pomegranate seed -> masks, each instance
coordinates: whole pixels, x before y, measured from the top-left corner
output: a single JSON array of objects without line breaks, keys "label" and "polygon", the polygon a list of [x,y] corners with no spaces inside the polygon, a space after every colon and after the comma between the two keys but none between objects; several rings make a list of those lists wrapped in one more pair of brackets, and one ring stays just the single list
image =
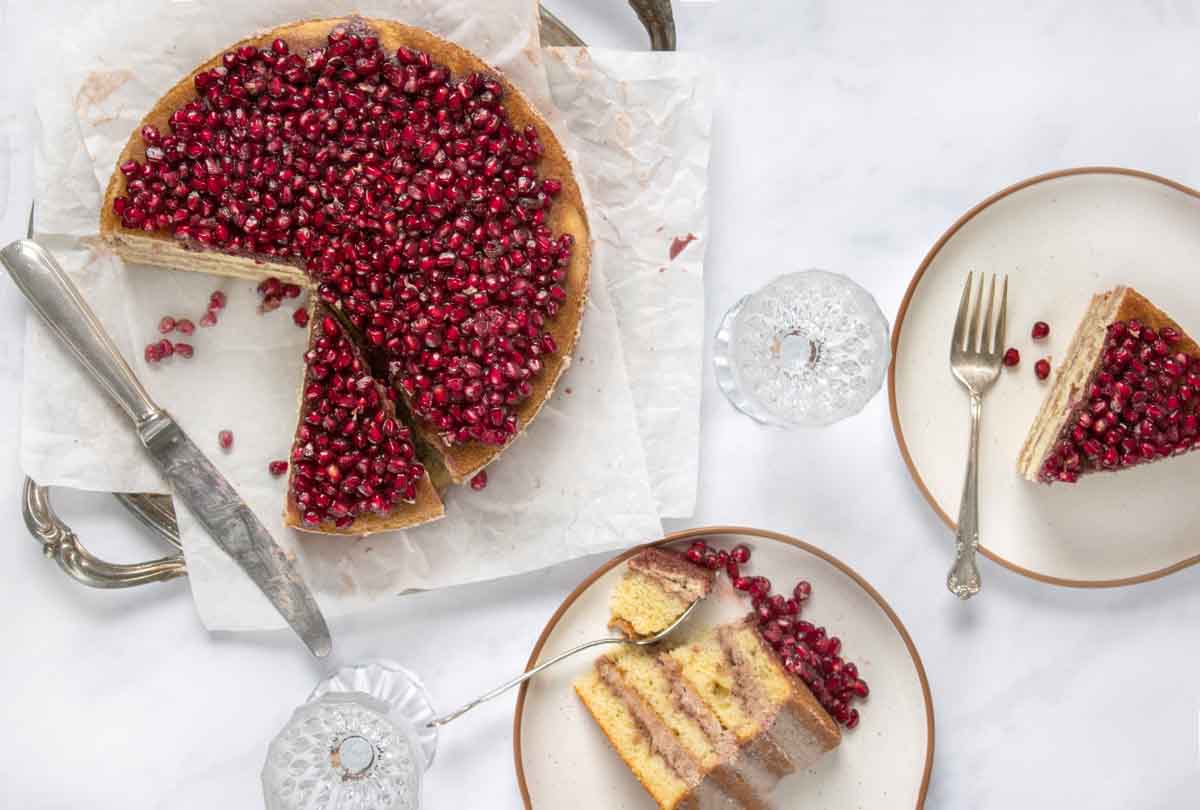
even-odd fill
[{"label": "pomegranate seed", "polygon": [[732,560],[739,564],[744,564],[750,561],[751,555],[750,549],[745,545],[738,545],[732,550],[731,555]]},{"label": "pomegranate seed", "polygon": [[217,324],[216,310],[210,310],[201,317],[198,324],[202,327],[211,327]]},{"label": "pomegranate seed", "polygon": [[300,307],[293,312],[292,319],[297,326],[302,328],[307,327],[309,320],[309,315],[306,307]]},{"label": "pomegranate seed", "polygon": [[195,324],[190,320],[185,318],[178,320],[175,324],[175,329],[180,333],[184,335],[191,335],[195,329]]},{"label": "pomegranate seed", "polygon": [[191,359],[194,354],[194,348],[191,344],[183,342],[178,342],[174,344],[174,352],[184,358]]},{"label": "pomegranate seed", "polygon": [[1044,358],[1037,361],[1034,368],[1035,374],[1039,380],[1044,380],[1048,378],[1051,372],[1051,365],[1047,359]]},{"label": "pomegranate seed", "polygon": [[226,306],[227,300],[226,294],[222,291],[218,290],[211,293],[209,304],[209,309],[216,310],[222,309]]},{"label": "pomegranate seed", "polygon": [[218,434],[218,444],[223,449],[229,449],[233,443],[233,433],[228,430],[221,430]]},{"label": "pomegranate seed", "polygon": [[736,590],[747,592],[752,590],[753,586],[753,578],[745,577],[740,577],[732,581],[733,585]]},{"label": "pomegranate seed", "polygon": [[735,581],[741,578],[740,566],[736,562],[731,559],[725,566],[725,571],[731,582]]},{"label": "pomegranate seed", "polygon": [[473,490],[478,491],[485,489],[488,483],[488,476],[486,470],[481,470],[470,479],[470,485]]},{"label": "pomegranate seed", "polygon": [[1050,328],[1049,324],[1043,321],[1037,321],[1032,328],[1031,335],[1034,340],[1042,340],[1049,336],[1050,332]]},{"label": "pomegranate seed", "polygon": [[167,334],[176,329],[177,323],[175,319],[169,316],[164,316],[159,323],[159,331],[163,334]]},{"label": "pomegranate seed", "polygon": [[1014,367],[1018,365],[1020,361],[1020,356],[1019,351],[1015,348],[1008,348],[1004,354],[1003,359],[1004,365],[1008,367]]},{"label": "pomegranate seed", "polygon": [[174,344],[169,339],[163,338],[158,343],[158,349],[160,357],[164,358],[172,356],[174,354],[175,350]]},{"label": "pomegranate seed", "polygon": [[812,591],[811,583],[803,580],[797,583],[793,591],[793,595],[797,603],[802,603],[806,601],[811,597]]},{"label": "pomegranate seed", "polygon": [[288,462],[284,460],[272,460],[268,466],[268,471],[272,476],[277,477],[284,474],[288,468]]},{"label": "pomegranate seed", "polygon": [[162,359],[161,350],[158,343],[151,343],[146,346],[144,350],[144,358],[147,363],[157,363]]},{"label": "pomegranate seed", "polygon": [[844,723],[848,729],[854,729],[860,723],[860,715],[857,709],[850,708],[848,711],[847,717]]},{"label": "pomegranate seed", "polygon": [[686,553],[687,559],[691,562],[698,565],[703,565],[705,560],[705,554],[703,550],[692,546]]}]

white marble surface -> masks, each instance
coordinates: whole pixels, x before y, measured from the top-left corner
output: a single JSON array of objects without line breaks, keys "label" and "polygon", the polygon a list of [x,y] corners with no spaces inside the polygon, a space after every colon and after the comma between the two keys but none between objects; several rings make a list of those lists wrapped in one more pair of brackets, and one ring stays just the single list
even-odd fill
[{"label": "white marble surface", "polygon": [[[976,201],[1014,180],[1067,165],[1127,164],[1200,186],[1200,7],[1188,1],[1007,3],[913,2],[902,4],[677,2],[681,46],[711,51],[720,78],[712,167],[709,322],[744,292],[781,271],[815,264],[851,274],[872,290],[890,317],[924,252],[951,221]],[[709,378],[705,391],[700,507],[692,523],[745,523],[801,535],[847,561],[877,586],[908,625],[928,667],[937,713],[937,750],[929,808],[1090,807],[1193,808],[1200,793],[1200,567],[1129,590],[1056,590],[988,565],[984,596],[962,606],[941,588],[951,539],[916,493],[896,450],[883,396],[853,421],[816,433],[768,434],[731,412]],[[289,636],[209,636],[200,629],[183,582],[123,592],[92,592],[66,580],[37,550],[20,524],[16,452],[22,304],[8,282],[0,282],[0,489],[0,526],[0,595],[6,654],[0,673],[0,807],[254,808],[261,806],[257,776],[267,741],[320,674]],[[423,673],[440,701],[453,704],[521,666],[545,619],[596,560],[583,560],[537,575],[399,600],[386,613],[334,623],[341,656],[391,655]],[[425,799],[429,808],[518,808],[510,745],[512,697],[483,707],[447,729]],[[32,0],[8,0],[0,36],[0,240],[22,234],[29,191],[27,28],[36,23]],[[152,539],[135,532],[110,498],[64,494],[57,500],[91,547],[130,562],[158,552]],[[550,7],[596,44],[642,48],[644,37],[622,0],[552,0]]]}]

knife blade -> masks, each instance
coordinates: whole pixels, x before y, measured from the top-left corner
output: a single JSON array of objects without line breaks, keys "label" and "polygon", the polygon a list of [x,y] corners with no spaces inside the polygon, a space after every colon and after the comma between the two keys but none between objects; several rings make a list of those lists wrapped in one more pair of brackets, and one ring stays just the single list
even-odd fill
[{"label": "knife blade", "polygon": [[167,413],[151,399],[73,283],[48,251],[28,238],[11,243],[0,251],[0,261],[38,314],[134,422],[143,445],[171,485],[175,497],[185,503],[219,547],[229,554],[265,595],[316,657],[326,657],[333,649],[329,630],[312,594],[283,550],[217,469]]}]

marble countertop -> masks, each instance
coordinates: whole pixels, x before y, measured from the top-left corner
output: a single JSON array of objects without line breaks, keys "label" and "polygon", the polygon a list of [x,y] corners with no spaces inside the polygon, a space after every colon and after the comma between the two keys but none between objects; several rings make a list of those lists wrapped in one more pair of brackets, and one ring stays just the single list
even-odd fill
[{"label": "marble countertop", "polygon": [[[925,251],[961,212],[1004,185],[1044,171],[1085,164],[1129,165],[1200,187],[1200,10],[1193,1],[982,3],[691,2],[676,0],[680,46],[710,53],[719,82],[711,176],[711,229],[707,268],[710,327],[735,299],[782,271],[817,265],[849,274],[871,289],[890,318]],[[1045,586],[988,563],[982,597],[960,605],[942,587],[952,539],[918,494],[897,452],[883,394],[858,417],[817,432],[767,433],[734,412],[717,391],[709,373],[704,393],[700,506],[692,520],[669,528],[718,523],[754,525],[801,536],[847,561],[876,586],[907,624],[927,666],[936,708],[936,759],[928,802],[930,808],[1093,807],[1192,808],[1200,795],[1200,566],[1131,589],[1073,590]],[[199,626],[184,582],[107,593],[82,588],[41,557],[20,522],[17,444],[24,308],[11,284],[0,282],[0,489],[0,524],[9,530],[0,548],[0,602],[8,650],[1,675],[0,805],[16,807],[260,808],[259,774],[266,743],[321,674],[288,635],[210,635]],[[538,633],[563,596],[600,561],[593,557],[524,577],[400,599],[380,613],[333,622],[343,658],[392,657],[421,672],[440,701],[455,705],[521,668]],[[425,797],[428,808],[519,808],[510,743],[513,696],[486,705],[446,730]],[[31,133],[29,43],[18,34],[36,24],[32,2],[1,0],[4,69],[0,74],[0,241],[22,236],[30,194]],[[104,495],[63,492],[55,504],[104,556],[131,562],[163,552]],[[645,37],[623,0],[547,0],[547,5],[593,44],[640,49]]]}]

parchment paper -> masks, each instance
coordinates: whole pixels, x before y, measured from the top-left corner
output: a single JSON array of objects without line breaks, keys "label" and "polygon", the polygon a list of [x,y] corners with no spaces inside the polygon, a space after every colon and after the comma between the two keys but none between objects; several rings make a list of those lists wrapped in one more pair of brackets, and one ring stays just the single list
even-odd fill
[{"label": "parchment paper", "polygon": [[[607,71],[554,71],[556,90],[569,111],[565,120],[551,104],[536,35],[536,5],[530,0],[418,0],[365,3],[279,0],[220,9],[198,2],[75,3],[57,52],[72,55],[49,66],[36,104],[43,128],[38,163],[38,235],[76,279],[150,391],[201,445],[298,563],[328,615],[360,610],[376,600],[407,589],[438,587],[521,572],[649,538],[660,531],[659,514],[687,514],[694,502],[703,300],[691,291],[670,307],[675,287],[647,282],[643,256],[664,252],[668,231],[703,233],[704,172],[690,172],[691,218],[683,216],[669,184],[631,186],[616,179],[632,165],[604,152],[602,133],[644,114],[614,104],[606,85],[635,78],[637,63],[613,54]],[[248,33],[295,19],[356,11],[404,20],[461,43],[505,71],[542,109],[571,150],[576,144],[567,131],[582,127],[593,140],[572,151],[581,180],[598,188],[588,207],[597,249],[583,334],[571,368],[536,423],[490,470],[491,484],[481,493],[457,487],[447,495],[447,518],[419,529],[357,539],[327,538],[286,530],[280,518],[285,482],[266,473],[267,460],[285,457],[290,446],[305,334],[289,318],[298,300],[264,316],[257,313],[253,284],[133,265],[81,243],[95,234],[99,200],[119,150],[145,110],[190,67]],[[105,399],[40,325],[32,321],[27,333],[21,455],[25,471],[41,483],[100,490],[165,491],[120,412]],[[254,629],[279,626],[277,613],[176,502],[191,584],[201,619],[212,629]],[[691,167],[707,161],[707,128],[679,127],[678,104],[695,95],[699,73],[680,71],[635,102],[655,107],[644,120],[669,122],[633,133],[624,148],[641,163],[662,152],[686,154]],[[195,357],[146,366],[140,355],[162,313],[198,320],[213,289],[226,290],[230,302],[217,326],[194,333]],[[695,352],[668,384],[674,418],[657,419],[658,388],[674,362],[644,357],[660,348],[645,335],[639,317],[655,311],[673,340],[663,353],[685,357],[685,343]],[[700,245],[692,244],[675,262],[684,261],[698,289]],[[236,435],[231,452],[217,449],[216,432],[227,427]],[[647,470],[647,446],[663,447],[653,480]],[[154,43],[150,32],[187,31],[175,41]],[[643,221],[662,222],[665,231],[647,236]],[[112,20],[139,21],[136,31],[115,29]],[[664,69],[646,54],[649,74]]]}]

